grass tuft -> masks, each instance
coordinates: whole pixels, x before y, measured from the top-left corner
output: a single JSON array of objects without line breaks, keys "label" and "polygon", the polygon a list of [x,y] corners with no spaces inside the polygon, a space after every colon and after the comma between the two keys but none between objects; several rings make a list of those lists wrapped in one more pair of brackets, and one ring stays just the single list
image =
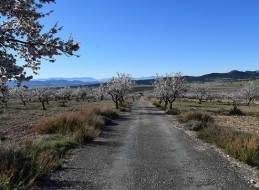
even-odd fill
[{"label": "grass tuft", "polygon": [[167,109],[166,114],[171,115],[180,115],[181,113],[181,111],[179,109],[175,108],[169,110],[168,111]]}]

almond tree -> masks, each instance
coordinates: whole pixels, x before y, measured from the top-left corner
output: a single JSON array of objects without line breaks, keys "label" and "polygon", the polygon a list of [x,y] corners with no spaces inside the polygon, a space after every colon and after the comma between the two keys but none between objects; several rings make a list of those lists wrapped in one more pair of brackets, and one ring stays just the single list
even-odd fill
[{"label": "almond tree", "polygon": [[31,91],[27,88],[23,86],[20,86],[14,89],[15,94],[22,102],[25,107],[26,105],[26,104],[31,98]]},{"label": "almond tree", "polygon": [[69,100],[70,100],[71,94],[72,96],[72,92],[71,88],[67,87],[63,88],[62,88],[58,90],[57,90],[55,95],[57,99],[61,100],[62,104],[62,106],[65,106],[66,101]]},{"label": "almond tree", "polygon": [[[41,21],[45,17],[50,15],[52,11],[44,13],[42,9],[44,4],[55,3],[55,0],[0,0],[0,16],[1,20],[0,25],[0,85],[2,86],[8,81],[13,79],[20,83],[24,80],[29,80],[33,77],[25,75],[24,68],[30,68],[36,75],[38,69],[40,69],[41,60],[43,59],[51,62],[55,62],[55,56],[63,54],[69,56],[73,56],[75,51],[79,50],[79,43],[75,42],[71,36],[65,41],[55,35],[63,28],[56,24],[49,29],[44,28],[44,26]],[[17,65],[17,61],[21,62],[23,59],[24,65]]]},{"label": "almond tree", "polygon": [[182,77],[182,73],[178,73],[180,72],[173,74],[166,74],[166,76],[161,76],[156,78],[155,81],[154,85],[155,87],[155,93],[159,95],[165,102],[165,105],[166,107],[169,102],[169,108],[171,111],[172,107],[172,103],[179,97],[184,93],[186,85],[184,78]]},{"label": "almond tree", "polygon": [[247,82],[242,90],[243,97],[246,99],[247,105],[248,105],[254,100],[257,95],[259,91],[258,87],[251,81]]},{"label": "almond tree", "polygon": [[206,99],[208,96],[209,87],[207,85],[195,84],[192,87],[192,91],[195,95],[196,99],[198,99],[199,102],[197,103],[201,104],[202,102],[202,100]]},{"label": "almond tree", "polygon": [[4,105],[5,107],[6,108],[7,108],[7,104],[11,97],[11,90],[8,86],[4,85],[5,86],[1,86],[0,89],[0,104]]},{"label": "almond tree", "polygon": [[239,90],[235,90],[237,91],[233,91],[226,94],[227,98],[231,100],[232,102],[233,110],[236,111],[238,110],[238,106],[239,106],[242,100],[243,95],[241,91]]},{"label": "almond tree", "polygon": [[159,100],[159,104],[163,103],[161,102],[164,101],[165,103],[165,107],[167,107],[168,102],[166,98],[165,82],[164,78],[162,75],[160,78],[158,75],[154,82],[153,87],[154,85],[154,91],[155,95]]},{"label": "almond tree", "polygon": [[81,88],[77,88],[73,90],[71,95],[77,100],[75,101],[79,101],[80,99],[84,101],[86,98],[88,94],[88,89],[84,87],[79,87]]},{"label": "almond tree", "polygon": [[46,110],[45,103],[47,103],[48,104],[53,95],[53,94],[50,89],[44,88],[37,88],[39,89],[34,89],[34,91],[32,93],[34,94],[32,95],[34,99],[40,102],[41,102],[43,110]]},{"label": "almond tree", "polygon": [[100,84],[98,88],[93,89],[93,94],[95,97],[95,98],[100,100],[103,101],[107,93],[107,91],[106,87],[102,84]]},{"label": "almond tree", "polygon": [[116,109],[120,108],[119,107],[119,103],[125,102],[124,97],[132,90],[134,83],[130,74],[121,73],[117,73],[117,77],[114,77],[108,81],[107,86],[107,94],[109,94],[116,105]]}]

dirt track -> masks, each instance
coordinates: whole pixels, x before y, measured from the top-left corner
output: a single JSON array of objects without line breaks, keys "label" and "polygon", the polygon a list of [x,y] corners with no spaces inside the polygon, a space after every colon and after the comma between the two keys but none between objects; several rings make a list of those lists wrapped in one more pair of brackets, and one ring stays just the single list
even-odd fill
[{"label": "dirt track", "polygon": [[178,190],[215,189],[215,190],[224,189],[242,190],[257,189],[248,184],[248,179],[244,178],[249,174],[244,168],[240,168],[232,164],[219,153],[209,146],[205,145],[190,137],[176,127],[174,123],[170,122],[163,112],[159,111],[147,102],[141,100],[133,106],[132,112],[124,116],[113,125],[107,127],[100,138],[93,143],[85,146],[78,150],[73,158],[66,163],[62,169],[53,174],[50,180],[46,181],[40,189],[82,189],[97,190],[101,189],[118,190],[167,190],[171,189]]}]

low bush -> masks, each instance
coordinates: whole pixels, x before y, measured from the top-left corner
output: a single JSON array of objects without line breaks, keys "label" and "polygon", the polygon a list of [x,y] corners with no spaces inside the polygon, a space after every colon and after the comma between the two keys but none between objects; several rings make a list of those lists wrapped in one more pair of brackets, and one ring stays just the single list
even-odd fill
[{"label": "low bush", "polygon": [[203,115],[202,113],[196,112],[188,112],[186,113],[179,118],[179,121],[183,123],[186,123],[191,120],[195,120],[202,121]]},{"label": "low bush", "polygon": [[241,110],[237,108],[238,109],[231,109],[229,112],[230,115],[244,115],[244,114]]},{"label": "low bush", "polygon": [[158,102],[160,101],[154,100],[152,102],[153,105],[160,108],[161,106],[162,108],[161,103]]},{"label": "low bush", "polygon": [[259,167],[259,138],[255,135],[243,132],[236,131],[230,128],[225,128],[217,126],[213,126],[215,127],[209,127],[200,132],[198,135],[199,138],[207,142],[215,144],[219,147],[223,149],[226,153],[237,159],[250,165],[253,166]]},{"label": "low bush", "polygon": [[167,109],[166,114],[171,115],[180,115],[181,113],[181,111],[179,109],[175,108],[169,110],[168,111]]},{"label": "low bush", "polygon": [[198,131],[202,130],[204,126],[203,127],[203,122],[198,120],[191,120],[189,121],[185,124],[185,126],[186,128],[193,131]]},{"label": "low bush", "polygon": [[214,124],[214,121],[212,117],[208,115],[200,113],[201,112],[189,112],[179,117],[179,121],[183,123],[185,123],[185,127],[190,130],[199,131],[203,129],[208,127],[209,126]]}]

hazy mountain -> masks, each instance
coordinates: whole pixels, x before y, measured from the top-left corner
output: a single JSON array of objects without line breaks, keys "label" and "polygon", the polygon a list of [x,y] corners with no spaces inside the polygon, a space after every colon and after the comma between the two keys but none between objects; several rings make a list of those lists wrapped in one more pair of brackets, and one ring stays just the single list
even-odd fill
[{"label": "hazy mountain", "polygon": [[[61,87],[72,86],[89,85],[98,84],[99,82],[99,81],[93,78],[89,77],[83,77],[79,78],[56,78],[38,79],[32,79],[31,81],[27,82],[23,82],[23,85],[35,88],[40,87]],[[14,86],[17,84],[14,82],[9,82],[8,85],[10,86]]]},{"label": "hazy mountain", "polygon": [[[106,78],[98,80],[91,77],[80,77],[66,78],[54,77],[56,78],[38,79],[34,79],[28,82],[24,82],[23,84],[30,87],[63,87],[67,86],[94,85],[107,82],[110,78]],[[184,76],[187,81],[190,82],[204,82],[219,81],[223,81],[230,82],[228,81],[247,80],[252,80],[259,79],[259,71],[244,71],[246,72],[234,70],[227,73],[213,73],[207,74],[200,76]],[[134,78],[136,84],[143,85],[151,85],[156,77],[154,76],[151,76],[147,77],[142,77]],[[13,82],[9,82],[8,85],[11,86],[17,85]]]},{"label": "hazy mountain", "polygon": [[54,80],[58,81],[62,80],[63,81],[74,81],[89,82],[98,82],[98,80],[94,78],[90,77],[79,77],[67,78],[57,77],[53,77],[55,78],[40,79],[34,79],[31,81],[56,81]]}]

